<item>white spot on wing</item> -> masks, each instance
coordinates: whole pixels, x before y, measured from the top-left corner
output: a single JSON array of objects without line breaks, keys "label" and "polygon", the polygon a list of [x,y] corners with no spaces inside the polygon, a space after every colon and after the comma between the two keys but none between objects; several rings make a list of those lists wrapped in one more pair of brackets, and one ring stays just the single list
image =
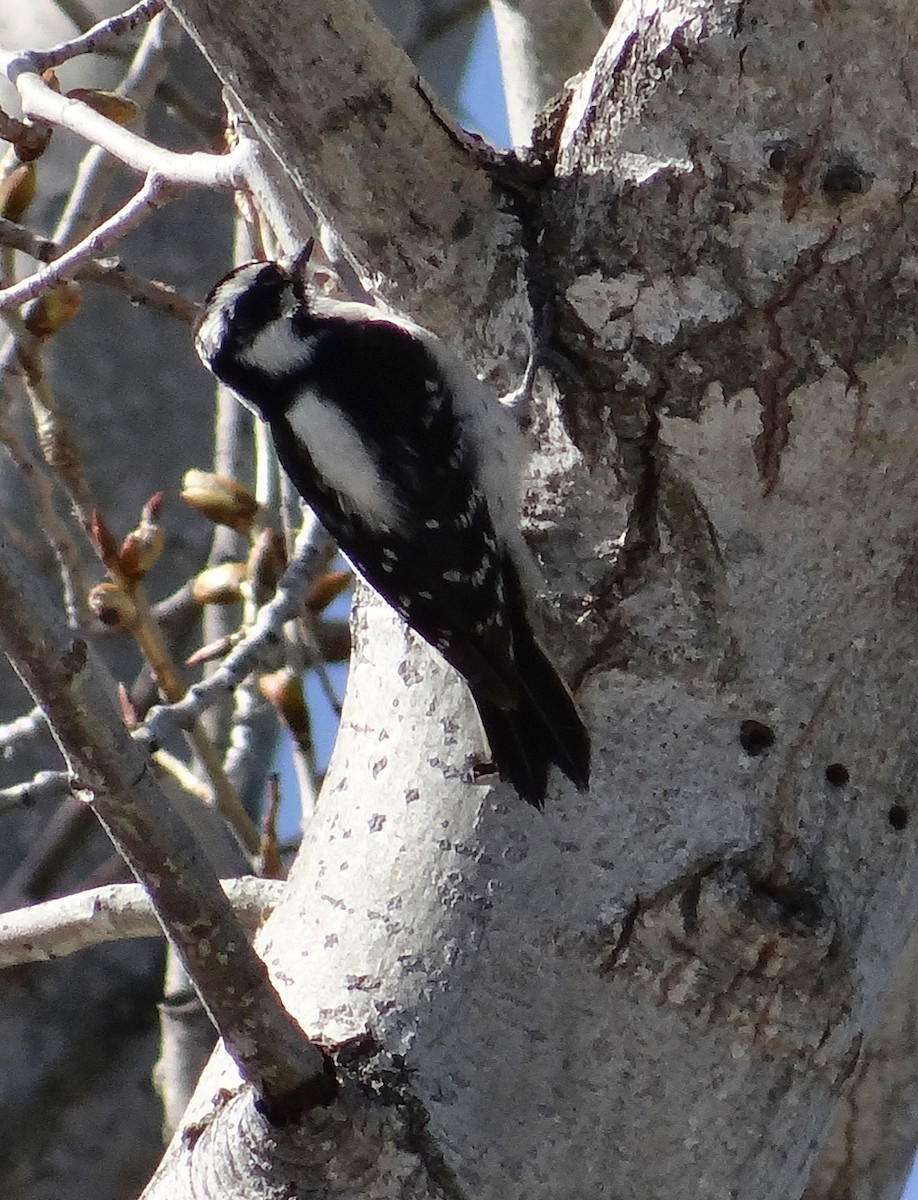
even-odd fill
[{"label": "white spot on wing", "polygon": [[242,362],[275,378],[282,378],[294,373],[308,365],[313,356],[317,341],[316,337],[303,338],[297,334],[289,320],[277,320],[268,324],[255,335],[239,356]]},{"label": "white spot on wing", "polygon": [[324,481],[338,493],[345,508],[358,515],[369,525],[384,531],[398,529],[401,524],[401,512],[390,483],[383,477],[378,464],[344,413],[333,403],[321,399],[312,389],[306,388],[299,393],[285,415],[296,437],[303,443]]}]

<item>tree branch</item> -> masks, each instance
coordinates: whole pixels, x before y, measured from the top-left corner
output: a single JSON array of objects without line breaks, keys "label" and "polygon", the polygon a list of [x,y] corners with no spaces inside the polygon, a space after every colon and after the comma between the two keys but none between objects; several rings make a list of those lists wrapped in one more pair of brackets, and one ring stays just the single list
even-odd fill
[{"label": "tree branch", "polygon": [[200,152],[176,152],[157,145],[97,112],[81,100],[69,98],[54,91],[43,79],[31,53],[0,52],[0,68],[18,90],[24,113],[34,119],[67,129],[103,149],[130,168],[142,174],[156,173],[175,186],[223,188],[235,189],[241,182],[245,151],[239,147],[221,155]]},{"label": "tree branch", "polygon": [[66,772],[56,771],[43,771],[38,773],[31,779],[15,785],[0,789],[0,813],[9,808],[32,805],[40,800],[49,799],[57,801],[63,800],[68,794],[70,789],[70,779]]},{"label": "tree branch", "polygon": [[[73,277],[109,285],[129,296],[134,302],[154,308],[187,323],[194,322],[199,306],[162,281],[145,279],[125,271],[117,258],[90,258],[72,272]],[[64,254],[64,247],[52,239],[43,237],[15,222],[0,217],[0,246],[6,246],[26,254],[40,262],[50,263]]]},{"label": "tree branch", "polygon": [[[77,893],[0,915],[0,968],[57,959],[89,947],[117,940],[160,937],[163,931],[148,893],[140,884],[118,884]],[[221,881],[221,886],[235,913],[246,930],[253,933],[281,899],[285,886],[284,881],[247,877]]]},{"label": "tree branch", "polygon": [[306,591],[314,577],[317,562],[321,561],[327,545],[327,536],[311,513],[307,513],[290,563],[282,577],[273,600],[262,607],[255,621],[243,640],[227,657],[217,670],[205,680],[189,688],[183,699],[174,704],[158,706],[151,710],[144,725],[133,735],[140,745],[155,746],[176,729],[187,729],[196,721],[207,706],[237,686],[260,662],[265,645],[277,640],[286,622],[300,615]]},{"label": "tree branch", "polygon": [[98,52],[109,39],[131,31],[140,24],[151,19],[164,8],[164,0],[140,0],[127,10],[98,22],[77,37],[44,50],[30,51],[30,57],[35,69],[41,72],[54,68],[71,59],[85,54]]},{"label": "tree branch", "polygon": [[99,225],[79,243],[27,278],[0,291],[0,310],[17,306],[35,298],[52,285],[71,277],[83,266],[148,217],[152,211],[176,198],[176,192],[162,176],[152,173],[147,177],[142,187],[113,215]]},{"label": "tree branch", "polygon": [[159,920],[182,958],[217,1029],[241,1073],[268,1103],[296,1100],[298,1104],[324,1103],[331,1097],[321,1052],[309,1045],[284,1008],[212,872],[149,767],[146,757],[124,728],[80,638],[64,636],[23,560],[4,539],[0,539],[0,642],[35,701],[43,706],[71,773],[73,793],[90,805],[133,871],[150,893]]},{"label": "tree branch", "polygon": [[567,79],[586,68],[602,44],[605,29],[587,0],[574,0],[561,6],[553,0],[490,0],[497,36],[510,130],[514,145],[521,146],[529,143],[536,115],[561,88]]}]

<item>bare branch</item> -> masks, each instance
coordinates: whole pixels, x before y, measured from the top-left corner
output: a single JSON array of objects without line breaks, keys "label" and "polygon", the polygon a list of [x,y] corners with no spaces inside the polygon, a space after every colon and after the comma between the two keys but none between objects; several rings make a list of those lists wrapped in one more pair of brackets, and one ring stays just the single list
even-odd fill
[{"label": "bare branch", "polygon": [[[347,250],[381,285],[386,279],[387,299],[455,340],[469,324],[470,305],[483,304],[485,291],[493,282],[496,256],[514,254],[507,231],[513,220],[501,210],[483,163],[483,145],[466,136],[425,90],[414,67],[364,5],[354,0],[327,0],[310,8],[308,57],[303,66],[303,7],[291,0],[266,6],[258,0],[216,6],[204,0],[170,0],[170,6],[189,30],[277,160],[317,211],[330,218]],[[309,69],[309,63],[322,64],[322,71]]]},{"label": "bare branch", "polygon": [[[127,272],[117,258],[92,258],[72,273],[73,277],[109,285],[129,296],[134,302],[148,306],[190,324],[195,320],[199,307],[197,303],[175,291],[170,285],[157,280],[148,280]],[[0,216],[0,244],[29,255],[41,262],[50,263],[65,253],[63,247],[53,240],[34,233],[22,225]]]},{"label": "bare branch", "polygon": [[13,161],[27,162],[36,158],[42,154],[47,146],[50,134],[48,129],[28,122],[24,122],[9,115],[0,108],[0,139],[8,142],[14,147],[16,154]]},{"label": "bare branch", "polygon": [[141,0],[127,10],[99,22],[77,37],[44,50],[31,51],[29,56],[36,70],[40,72],[53,68],[77,56],[98,51],[103,44],[112,38],[134,29],[140,24],[149,20],[164,8],[164,0]]},{"label": "bare branch", "polygon": [[535,116],[561,88],[567,79],[586,68],[602,44],[606,30],[587,0],[572,0],[560,7],[555,0],[490,0],[497,36],[511,136],[515,146],[530,143]]},{"label": "bare branch", "polygon": [[35,298],[52,285],[69,278],[86,263],[138,225],[154,211],[176,198],[176,191],[169,181],[152,172],[147,177],[142,187],[114,214],[99,225],[80,242],[34,274],[16,284],[0,290],[0,310],[17,306]]},{"label": "bare branch", "polygon": [[38,441],[44,460],[55,473],[66,491],[84,528],[88,527],[94,504],[86,473],[69,425],[61,412],[55,395],[44,368],[42,340],[28,329],[18,313],[0,309],[0,313],[13,333],[13,349],[22,370],[23,383],[32,407]]},{"label": "bare branch", "polygon": [[[119,884],[85,891],[0,915],[0,968],[34,962],[54,960],[86,948],[116,940],[161,937],[163,932],[148,894],[140,884]],[[221,886],[243,927],[250,933],[254,932],[281,900],[286,884],[281,880],[247,877],[221,881]]]},{"label": "bare branch", "polygon": [[[89,615],[86,601],[88,589],[79,552],[67,524],[57,511],[53,499],[53,483],[47,472],[26,447],[7,421],[0,419],[0,441],[21,473],[31,494],[38,519],[38,525],[53,550],[59,566],[65,610],[72,628],[86,625]],[[0,384],[0,392],[6,405],[10,403],[6,387]]]},{"label": "bare branch", "polygon": [[110,120],[80,100],[60,95],[46,84],[36,69],[31,55],[25,51],[16,55],[0,51],[0,67],[18,90],[24,113],[34,119],[65,128],[103,149],[130,168],[145,175],[157,174],[175,186],[233,189],[239,185],[247,151],[242,147],[221,155],[196,151],[184,153],[168,150]]},{"label": "bare branch", "polygon": [[30,712],[0,726],[0,753],[9,753],[14,747],[17,742],[28,739],[47,731],[48,726],[41,708],[36,705]]},{"label": "bare branch", "polygon": [[177,815],[140,748],[131,740],[90,660],[84,640],[62,635],[22,557],[4,540],[0,538],[0,642],[35,700],[44,708],[73,777],[73,792],[93,809],[133,871],[150,893],[160,922],[180,954],[217,1029],[243,1075],[269,1104],[287,1099],[305,1105],[327,1102],[331,1095],[321,1051],[311,1046],[286,1012],[203,855],[198,853],[187,827]]},{"label": "bare branch", "polygon": [[62,800],[69,794],[71,781],[68,773],[57,771],[43,771],[36,774],[32,779],[0,790],[0,811],[20,806],[27,807],[43,800]]}]

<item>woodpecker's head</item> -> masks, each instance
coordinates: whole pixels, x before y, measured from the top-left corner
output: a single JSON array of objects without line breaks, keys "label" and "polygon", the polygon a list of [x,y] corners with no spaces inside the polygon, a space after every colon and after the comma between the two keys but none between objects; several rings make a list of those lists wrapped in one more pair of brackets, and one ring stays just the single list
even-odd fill
[{"label": "woodpecker's head", "polygon": [[298,327],[308,316],[306,287],[302,270],[303,257],[301,253],[289,269],[276,262],[253,262],[235,268],[211,290],[195,330],[195,348],[204,365],[239,395],[242,400],[260,416],[270,419],[272,402],[286,380],[304,363],[304,356],[309,344]]}]

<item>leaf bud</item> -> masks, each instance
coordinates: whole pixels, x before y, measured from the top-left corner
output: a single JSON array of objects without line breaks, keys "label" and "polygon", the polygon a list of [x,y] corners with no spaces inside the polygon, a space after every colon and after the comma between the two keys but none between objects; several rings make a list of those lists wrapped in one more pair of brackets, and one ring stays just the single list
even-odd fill
[{"label": "leaf bud", "polygon": [[195,602],[200,605],[209,604],[229,604],[244,599],[243,586],[247,579],[247,569],[245,563],[229,562],[206,568],[197,575],[192,583],[192,592]]},{"label": "leaf bud", "polygon": [[91,611],[104,625],[111,627],[131,628],[137,620],[137,611],[134,602],[120,586],[108,581],[97,584],[89,593],[88,604]]},{"label": "leaf bud", "polygon": [[181,498],[194,509],[215,523],[225,525],[244,535],[249,533],[253,519],[259,508],[257,501],[248,488],[229,478],[197,469],[190,469],[184,476]]}]

